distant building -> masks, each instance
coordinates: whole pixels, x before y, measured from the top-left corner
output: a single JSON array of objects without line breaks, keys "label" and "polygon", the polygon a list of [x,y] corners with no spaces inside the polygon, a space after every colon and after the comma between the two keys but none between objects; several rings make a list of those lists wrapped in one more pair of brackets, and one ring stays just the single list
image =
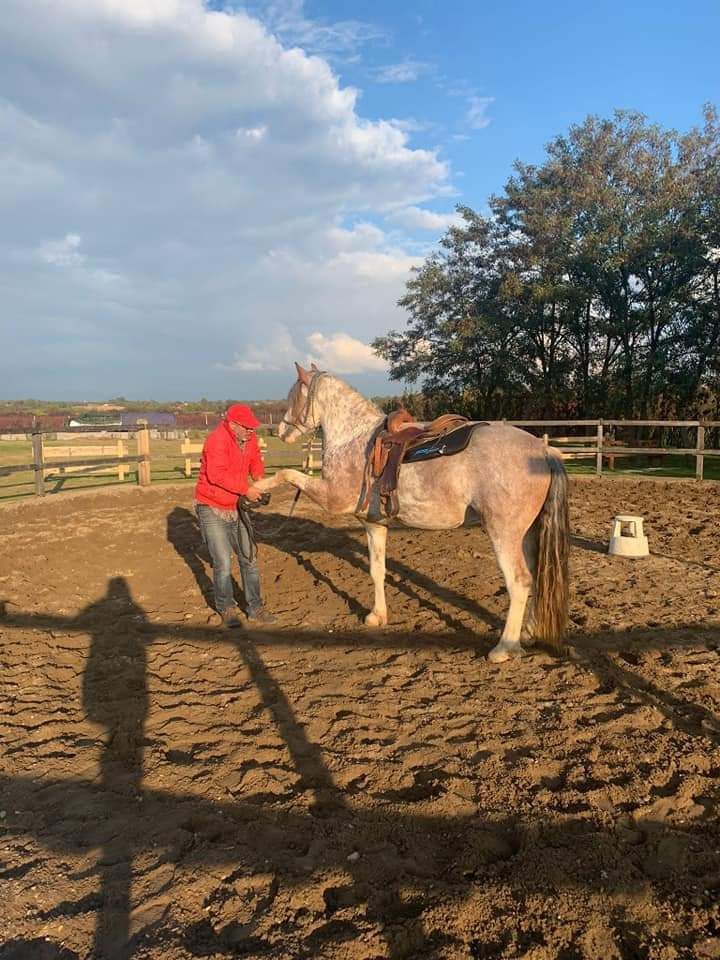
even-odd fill
[{"label": "distant building", "polygon": [[174,413],[160,412],[143,412],[125,411],[120,414],[120,422],[122,426],[127,427],[137,426],[139,422],[144,422],[153,427],[172,427],[176,426],[176,417]]},{"label": "distant building", "polygon": [[71,418],[66,425],[70,428],[81,428],[94,427],[98,429],[110,429],[121,426],[121,421],[118,419],[109,420],[106,418],[98,418],[84,417],[81,421],[75,418]]}]

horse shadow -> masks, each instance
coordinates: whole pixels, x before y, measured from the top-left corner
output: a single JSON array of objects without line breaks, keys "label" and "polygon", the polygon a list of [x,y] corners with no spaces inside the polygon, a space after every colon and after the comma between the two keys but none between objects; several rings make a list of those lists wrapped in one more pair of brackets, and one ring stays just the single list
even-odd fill
[{"label": "horse shadow", "polygon": [[[257,514],[256,531],[258,541],[288,554],[315,579],[325,584],[346,603],[351,612],[361,619],[369,610],[340,587],[314,563],[309,554],[326,551],[365,575],[371,583],[367,546],[364,542],[359,542],[345,530],[332,527],[306,517],[289,519],[279,514],[262,511]],[[410,600],[417,602],[421,608],[432,613],[454,632],[468,633],[468,625],[435,602],[434,597],[464,613],[469,613],[493,630],[502,629],[503,621],[497,615],[466,595],[462,594],[445,584],[440,583],[398,559],[388,556],[386,560],[387,573],[392,576],[391,586]]]},{"label": "horse shadow", "polygon": [[[366,575],[370,583],[370,572],[366,546],[344,531],[308,518],[287,518],[279,514],[257,511],[253,515],[257,541],[286,553],[317,581],[326,585],[346,604],[350,612],[361,620],[369,610],[356,597],[352,596],[316,565],[308,554],[326,552]],[[469,613],[492,629],[500,630],[503,622],[498,616],[467,596],[439,583],[397,559],[388,557],[386,563],[388,573],[394,575],[392,586],[409,599],[417,602],[422,609],[430,611],[455,632],[467,633],[469,626],[430,598],[435,597],[460,611]],[[167,539],[189,567],[207,604],[212,608],[212,582],[206,571],[209,558],[201,537],[197,519],[190,510],[176,506],[167,517]],[[235,582],[236,594],[241,590]]]}]

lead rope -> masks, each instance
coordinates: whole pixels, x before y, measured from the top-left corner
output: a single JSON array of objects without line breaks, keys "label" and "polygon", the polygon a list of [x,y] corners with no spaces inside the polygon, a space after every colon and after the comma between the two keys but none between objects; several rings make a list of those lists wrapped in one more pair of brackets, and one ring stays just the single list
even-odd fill
[{"label": "lead rope", "polygon": [[[238,507],[238,520],[243,526],[246,532],[249,546],[249,554],[244,551],[242,541],[240,544],[240,549],[245,559],[251,563],[257,558],[257,543],[252,518],[249,510]],[[299,500],[302,493],[302,489],[298,488],[291,505],[288,515],[282,522],[279,527],[272,532],[273,538],[284,530],[293,515],[295,507]]]},{"label": "lead rope", "polygon": [[285,523],[292,518],[296,504],[297,504],[303,492],[301,488],[298,488],[295,495],[293,500],[287,517],[283,526],[284,527]]}]

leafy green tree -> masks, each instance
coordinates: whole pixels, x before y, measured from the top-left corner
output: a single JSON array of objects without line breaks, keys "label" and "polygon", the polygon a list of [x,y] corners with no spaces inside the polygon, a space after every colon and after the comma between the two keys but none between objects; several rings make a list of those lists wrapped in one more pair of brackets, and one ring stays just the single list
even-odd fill
[{"label": "leafy green tree", "polygon": [[617,415],[648,418],[689,411],[699,390],[717,387],[720,341],[720,126],[715,109],[707,107],[704,127],[682,136],[649,123],[640,113],[621,111],[609,120],[590,117],[549,143],[545,160],[536,166],[518,162],[501,195],[491,198],[489,219],[462,207],[463,226],[450,228],[437,251],[414,274],[400,303],[409,312],[406,330],[390,332],[373,343],[377,352],[389,361],[391,376],[416,384],[441,407],[452,405],[475,416]]}]

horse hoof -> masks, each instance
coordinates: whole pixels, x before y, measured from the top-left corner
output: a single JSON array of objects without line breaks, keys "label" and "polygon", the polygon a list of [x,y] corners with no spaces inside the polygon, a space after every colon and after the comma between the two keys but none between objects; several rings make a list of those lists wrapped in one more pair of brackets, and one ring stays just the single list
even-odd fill
[{"label": "horse hoof", "polygon": [[510,656],[506,650],[499,650],[495,647],[488,653],[487,658],[490,663],[501,663],[510,659]]},{"label": "horse hoof", "polygon": [[500,643],[489,652],[487,658],[492,663],[500,663],[523,656],[523,651],[519,644],[516,646],[507,646]]},{"label": "horse hoof", "polygon": [[372,627],[387,626],[387,619],[373,612],[369,612],[366,616],[364,621],[366,626]]}]

